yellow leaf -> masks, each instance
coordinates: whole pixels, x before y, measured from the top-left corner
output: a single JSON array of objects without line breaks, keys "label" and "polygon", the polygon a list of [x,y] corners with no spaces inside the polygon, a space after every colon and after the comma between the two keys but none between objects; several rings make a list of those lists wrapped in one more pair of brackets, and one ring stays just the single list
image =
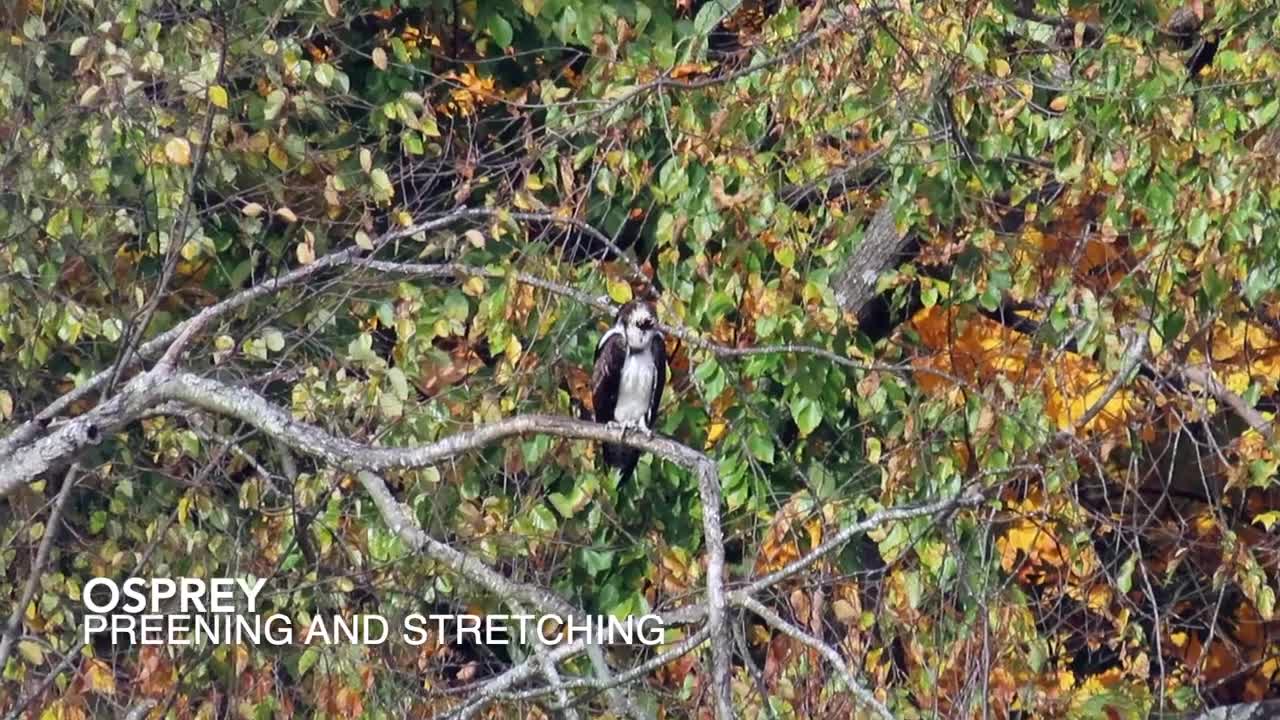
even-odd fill
[{"label": "yellow leaf", "polygon": [[214,85],[209,88],[208,92],[209,100],[213,105],[222,109],[227,109],[228,105],[228,94],[225,88],[219,85]]},{"label": "yellow leaf", "polygon": [[1055,112],[1061,112],[1065,110],[1069,101],[1066,95],[1061,95],[1051,100],[1049,107]]},{"label": "yellow leaf", "polygon": [[670,75],[672,79],[678,80],[693,76],[701,75],[711,70],[712,66],[707,64],[688,63],[679,65],[672,69]]},{"label": "yellow leaf", "polygon": [[325,11],[332,17],[338,17],[340,10],[339,0],[324,0]]},{"label": "yellow leaf", "polygon": [[429,137],[442,137],[435,118],[431,114],[424,113],[420,121],[422,128],[422,132]]},{"label": "yellow leaf", "polygon": [[186,139],[174,137],[170,139],[166,144],[164,149],[166,157],[173,163],[177,165],[189,165],[191,160],[190,155],[190,145]]},{"label": "yellow leaf", "polygon": [[368,234],[361,230],[357,230],[355,237],[355,241],[358,247],[365,250],[373,250],[374,246],[372,241]]},{"label": "yellow leaf", "polygon": [[632,290],[629,284],[625,281],[621,281],[607,280],[607,291],[610,298],[617,303],[622,304],[628,302],[632,299]]},{"label": "yellow leaf", "polygon": [[722,421],[714,421],[710,426],[708,433],[705,447],[709,449],[717,443],[721,437],[723,437],[727,429],[727,423]]},{"label": "yellow leaf", "polygon": [[384,49],[379,46],[372,51],[372,61],[375,67],[380,70],[386,70],[388,65],[387,55]]},{"label": "yellow leaf", "polygon": [[475,229],[469,229],[464,234],[464,236],[471,245],[478,249],[481,249],[485,247],[486,241],[484,235],[479,231]]},{"label": "yellow leaf", "polygon": [[513,364],[518,361],[523,349],[521,342],[514,336],[510,336],[506,345],[505,352],[507,360]]},{"label": "yellow leaf", "polygon": [[994,68],[996,76],[1000,78],[1008,77],[1011,71],[1011,67],[1007,61],[1001,58],[997,58],[994,63]]},{"label": "yellow leaf", "polygon": [[289,160],[287,154],[279,144],[272,143],[268,151],[268,159],[279,169],[283,171],[287,169]]},{"label": "yellow leaf", "polygon": [[470,296],[474,297],[482,295],[485,291],[486,285],[485,281],[479,277],[471,277],[464,283],[463,288],[464,293]]},{"label": "yellow leaf", "polygon": [[0,390],[0,419],[7,419],[12,416],[14,408],[14,403],[11,394],[6,390]]},{"label": "yellow leaf", "polygon": [[43,649],[36,643],[27,639],[18,643],[18,650],[20,654],[30,665],[37,666],[42,665],[44,661]]},{"label": "yellow leaf", "polygon": [[1268,533],[1279,519],[1280,521],[1280,511],[1268,511],[1255,516],[1252,523],[1263,526]]},{"label": "yellow leaf", "polygon": [[289,223],[295,223],[299,220],[294,212],[288,207],[281,207],[276,210],[275,214]]},{"label": "yellow leaf", "polygon": [[115,677],[109,666],[102,659],[92,659],[88,664],[86,675],[90,689],[101,694],[114,695],[116,688]]},{"label": "yellow leaf", "polygon": [[306,243],[301,243],[297,246],[296,255],[299,262],[304,265],[308,265],[315,261],[315,255],[314,248],[310,245]]},{"label": "yellow leaf", "polygon": [[366,148],[361,148],[359,155],[360,164],[362,169],[365,173],[369,173],[372,168],[372,159],[371,152]]},{"label": "yellow leaf", "polygon": [[266,209],[260,204],[255,202],[251,202],[242,207],[242,213],[249,217],[258,217]]}]

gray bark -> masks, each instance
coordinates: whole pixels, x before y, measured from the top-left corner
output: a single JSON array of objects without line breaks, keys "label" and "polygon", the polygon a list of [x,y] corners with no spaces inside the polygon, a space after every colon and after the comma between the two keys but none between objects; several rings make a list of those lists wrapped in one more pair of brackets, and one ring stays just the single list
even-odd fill
[{"label": "gray bark", "polygon": [[858,316],[866,304],[876,296],[876,287],[881,273],[896,263],[902,256],[908,244],[908,235],[897,230],[891,205],[887,200],[871,219],[864,233],[861,243],[849,257],[836,275],[833,284],[837,301],[843,311]]}]

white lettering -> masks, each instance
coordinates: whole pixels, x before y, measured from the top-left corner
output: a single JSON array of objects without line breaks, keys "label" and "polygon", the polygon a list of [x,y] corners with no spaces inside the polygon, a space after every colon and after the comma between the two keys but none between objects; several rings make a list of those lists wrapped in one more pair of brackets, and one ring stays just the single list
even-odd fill
[{"label": "white lettering", "polygon": [[235,612],[234,595],[234,589],[235,581],[229,578],[215,578],[209,582],[209,601],[210,611],[216,613],[228,613]]},{"label": "white lettering", "polygon": [[93,633],[105,631],[108,627],[106,615],[86,615],[84,618],[84,643],[89,644],[92,640],[91,636]]},{"label": "white lettering", "polygon": [[[403,636],[405,643],[416,647],[425,644],[429,638],[429,633],[422,625],[427,619],[419,613],[412,613],[404,619],[404,623],[405,632]],[[409,635],[413,634],[412,639]]]},{"label": "white lettering", "polygon": [[146,585],[146,579],[134,577],[125,581],[122,588],[122,592],[125,597],[129,598],[132,602],[121,605],[119,609],[125,612],[131,612],[135,613],[144,611],[147,605],[147,599],[143,589]]},{"label": "white lettering", "polygon": [[474,615],[460,615],[457,620],[457,633],[455,642],[459,644],[462,643],[462,638],[464,634],[470,634],[474,637],[474,641],[477,645],[482,643],[480,629],[480,618]]},{"label": "white lettering", "polygon": [[[119,603],[120,591],[115,582],[108,578],[96,577],[87,582],[81,593],[86,608],[95,613],[108,613]],[[106,587],[110,593],[110,602],[99,604],[93,599],[93,589],[100,586]]]},{"label": "white lettering", "polygon": [[248,612],[257,612],[257,598],[266,582],[266,578],[260,578],[251,584],[247,580],[241,579],[236,580],[248,602]]},{"label": "white lettering", "polygon": [[[362,623],[362,629],[363,643],[367,645],[379,645],[386,641],[388,630],[386,620],[382,617],[378,615],[366,615],[361,617]],[[373,639],[370,626],[373,622],[379,624],[380,633],[377,639]]]},{"label": "white lettering", "polygon": [[191,612],[192,605],[199,614],[208,612],[203,600],[205,586],[203,581],[197,578],[182,577],[180,581],[180,608],[183,613]]},{"label": "white lettering", "polygon": [[291,644],[292,640],[292,632],[291,621],[288,616],[281,614],[274,614],[267,618],[266,625],[267,634],[269,643],[279,646]]},{"label": "white lettering", "polygon": [[305,644],[311,644],[316,635],[323,637],[324,643],[329,644],[331,640],[325,624],[323,616],[317,615],[311,622],[306,639],[304,641]]}]

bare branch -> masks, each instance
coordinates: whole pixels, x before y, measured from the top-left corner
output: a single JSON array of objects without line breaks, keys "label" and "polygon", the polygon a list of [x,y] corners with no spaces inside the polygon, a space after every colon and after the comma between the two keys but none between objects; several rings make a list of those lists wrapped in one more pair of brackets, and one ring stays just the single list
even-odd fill
[{"label": "bare branch", "polygon": [[0,497],[5,496],[24,483],[32,481],[45,472],[69,462],[88,446],[98,444],[102,439],[156,404],[154,392],[157,378],[149,373],[131,379],[115,396],[82,415],[57,425],[50,432],[19,452],[0,453]]},{"label": "bare branch", "polygon": [[717,717],[721,720],[733,719],[730,667],[732,650],[729,629],[725,619],[727,604],[724,588],[725,552],[720,518],[721,492],[716,465],[708,459],[696,468],[702,507],[702,518],[704,538],[707,549],[707,581],[708,629],[710,634],[712,661],[712,690],[716,703]]},{"label": "bare branch", "polygon": [[878,511],[861,521],[845,527],[804,556],[773,572],[752,581],[747,585],[730,593],[729,598],[732,603],[740,604],[754,594],[802,571],[826,555],[838,549],[855,536],[888,523],[929,515],[943,515],[957,508],[978,506],[983,500],[981,492],[975,489],[945,499],[914,506],[890,508]]},{"label": "bare branch", "polygon": [[[579,716],[576,710],[571,706],[567,690],[563,686],[561,677],[555,662],[551,660],[548,650],[548,646],[543,645],[540,637],[534,637],[532,644],[532,649],[541,669],[543,675],[554,689],[558,705],[557,709],[569,720],[578,720]],[[512,602],[513,609],[518,613],[525,614],[523,606],[518,603]]]},{"label": "bare branch", "polygon": [[[212,135],[215,112],[210,107],[205,114],[205,120],[193,168],[181,208],[173,223],[169,237],[166,258],[156,287],[140,312],[129,325],[107,383],[106,394],[110,394],[119,381],[132,356],[138,340],[144,336],[171,282],[184,246],[196,191],[207,160],[208,149]],[[229,44],[226,27],[219,27],[221,40],[215,77],[219,83],[224,76]]]},{"label": "bare branch", "polygon": [[562,690],[603,690],[613,686],[620,686],[637,680],[664,665],[683,656],[708,639],[710,635],[709,627],[704,625],[696,631],[658,655],[624,672],[618,674],[608,683],[583,678],[567,681],[556,687],[537,688],[514,693],[501,693],[501,699],[515,701],[526,700],[544,696]]},{"label": "bare branch", "polygon": [[[586,613],[544,588],[513,581],[493,570],[484,562],[425,533],[407,511],[394,497],[380,476],[370,471],[358,471],[356,477],[371,497],[387,526],[412,548],[451,568],[460,575],[481,586],[498,596],[529,603],[543,611],[564,616],[584,617]],[[553,668],[555,661],[548,656],[537,657],[537,666],[545,672],[545,664],[550,663]],[[610,698],[616,708],[626,708],[630,705],[620,695]],[[603,666],[603,655],[596,646],[599,662]],[[597,665],[597,674],[607,679],[607,672],[601,672]],[[291,444],[288,438],[279,438],[284,444]]]},{"label": "bare branch", "polygon": [[1083,415],[1072,424],[1074,431],[1083,428],[1099,414],[1124,385],[1147,351],[1149,331],[1144,327],[1123,329],[1123,333],[1130,335],[1130,339],[1118,370],[1104,391],[1086,411]]},{"label": "bare branch", "polygon": [[1258,411],[1247,404],[1244,399],[1221,383],[1214,372],[1206,366],[1197,366],[1184,367],[1180,372],[1183,378],[1189,382],[1200,385],[1215,399],[1229,408],[1242,420],[1265,438],[1269,445],[1276,445],[1276,437],[1271,424]]},{"label": "bare branch", "polygon": [[144,720],[150,711],[158,705],[158,701],[154,699],[145,699],[132,706],[125,716],[125,720]]}]

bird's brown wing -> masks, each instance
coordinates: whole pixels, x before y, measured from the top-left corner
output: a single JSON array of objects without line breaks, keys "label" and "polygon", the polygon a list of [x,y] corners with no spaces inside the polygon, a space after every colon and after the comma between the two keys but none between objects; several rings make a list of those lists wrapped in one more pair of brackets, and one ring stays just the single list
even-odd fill
[{"label": "bird's brown wing", "polygon": [[596,421],[603,423],[613,421],[618,397],[623,367],[627,356],[625,337],[620,333],[609,333],[603,338],[597,347],[591,382],[593,409]]}]

